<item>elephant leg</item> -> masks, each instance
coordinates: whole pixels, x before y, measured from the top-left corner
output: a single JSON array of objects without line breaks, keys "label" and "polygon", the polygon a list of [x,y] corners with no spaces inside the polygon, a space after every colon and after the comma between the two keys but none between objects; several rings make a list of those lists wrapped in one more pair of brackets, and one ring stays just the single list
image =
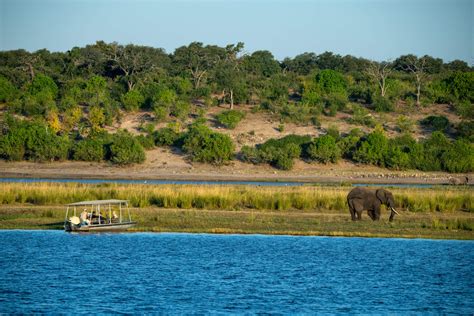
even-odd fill
[{"label": "elephant leg", "polygon": [[373,211],[374,215],[373,221],[374,220],[380,220],[380,207],[377,208]]},{"label": "elephant leg", "polygon": [[357,220],[361,220],[362,218],[362,210],[357,210]]},{"label": "elephant leg", "polygon": [[351,216],[352,221],[355,221],[356,219],[356,212],[352,201],[348,200],[349,209]]},{"label": "elephant leg", "polygon": [[374,211],[372,210],[368,210],[368,214],[369,216],[372,220],[376,220],[376,216]]}]

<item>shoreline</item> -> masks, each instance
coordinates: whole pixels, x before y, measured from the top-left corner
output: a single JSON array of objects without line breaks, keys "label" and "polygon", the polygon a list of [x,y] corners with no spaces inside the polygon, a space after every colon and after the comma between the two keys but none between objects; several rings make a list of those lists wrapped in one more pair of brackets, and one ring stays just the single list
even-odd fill
[{"label": "shoreline", "polygon": [[456,236],[452,238],[446,238],[446,236],[432,236],[430,237],[406,234],[402,235],[386,234],[355,233],[355,234],[337,232],[331,233],[308,232],[310,233],[296,232],[292,233],[284,232],[279,233],[277,232],[268,233],[262,232],[246,232],[242,231],[228,232],[196,231],[161,231],[142,229],[134,229],[122,231],[92,232],[67,232],[62,228],[0,228],[0,232],[11,231],[43,231],[62,232],[70,234],[88,235],[117,234],[154,234],[187,235],[210,235],[233,236],[259,236],[298,237],[311,237],[334,238],[353,238],[370,239],[374,238],[383,239],[401,239],[424,240],[440,241],[444,240],[449,241],[455,240],[460,241],[474,241],[474,236],[466,236],[466,238],[460,238]]},{"label": "shoreline", "polygon": [[452,174],[441,172],[423,172],[415,170],[405,171],[396,171],[370,166],[363,166],[348,164],[342,164],[338,166],[304,165],[296,170],[288,171],[276,170],[268,166],[258,166],[236,163],[232,165],[216,167],[211,165],[197,164],[185,167],[166,168],[152,165],[134,165],[125,167],[115,166],[104,163],[62,162],[43,163],[25,162],[8,162],[0,161],[0,178],[21,178],[32,179],[36,178],[55,179],[106,180],[169,180],[184,181],[267,182],[287,182],[333,184],[353,184],[357,183],[364,184],[427,184],[434,185],[453,184],[453,179],[457,180],[468,176],[469,183],[473,182],[474,174]]}]

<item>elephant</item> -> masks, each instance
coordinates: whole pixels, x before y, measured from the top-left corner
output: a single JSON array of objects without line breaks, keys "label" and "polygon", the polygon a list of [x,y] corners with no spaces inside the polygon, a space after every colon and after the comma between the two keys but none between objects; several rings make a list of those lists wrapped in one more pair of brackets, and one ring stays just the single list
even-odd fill
[{"label": "elephant", "polygon": [[387,190],[383,189],[372,190],[365,188],[357,187],[350,191],[347,197],[347,200],[352,220],[354,221],[361,220],[362,211],[367,210],[370,218],[374,221],[380,219],[380,208],[382,204],[386,205],[391,211],[389,221],[393,221],[395,214],[400,215],[394,208],[395,204],[393,194]]}]

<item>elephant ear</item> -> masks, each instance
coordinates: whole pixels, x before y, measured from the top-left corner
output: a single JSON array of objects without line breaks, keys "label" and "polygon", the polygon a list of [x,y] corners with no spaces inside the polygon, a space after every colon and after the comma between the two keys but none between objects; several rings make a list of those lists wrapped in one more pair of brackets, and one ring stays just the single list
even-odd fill
[{"label": "elephant ear", "polygon": [[376,190],[376,196],[380,201],[382,204],[386,204],[387,203],[387,199],[386,192],[384,189],[380,189]]}]

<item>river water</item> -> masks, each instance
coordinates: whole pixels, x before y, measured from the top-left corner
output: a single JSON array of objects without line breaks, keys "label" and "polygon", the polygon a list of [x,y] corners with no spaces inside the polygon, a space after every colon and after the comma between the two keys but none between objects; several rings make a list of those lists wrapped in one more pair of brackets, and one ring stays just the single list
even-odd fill
[{"label": "river water", "polygon": [[[38,182],[61,183],[72,183],[95,184],[111,183],[126,184],[146,184],[153,185],[176,184],[208,185],[239,185],[262,186],[293,186],[316,185],[338,185],[338,183],[313,183],[289,181],[217,181],[195,180],[147,180],[125,179],[85,179],[65,178],[61,179],[39,178],[0,178],[0,183],[34,183]],[[398,184],[400,183],[374,184],[356,183],[351,186],[366,186],[389,187],[403,187],[430,188],[436,185],[430,184]]]},{"label": "river water", "polygon": [[122,234],[70,234],[60,231],[0,231],[0,313],[157,313],[186,314],[259,313],[386,314],[474,314],[474,242],[466,241],[341,238],[244,235],[166,234],[136,233]]}]

